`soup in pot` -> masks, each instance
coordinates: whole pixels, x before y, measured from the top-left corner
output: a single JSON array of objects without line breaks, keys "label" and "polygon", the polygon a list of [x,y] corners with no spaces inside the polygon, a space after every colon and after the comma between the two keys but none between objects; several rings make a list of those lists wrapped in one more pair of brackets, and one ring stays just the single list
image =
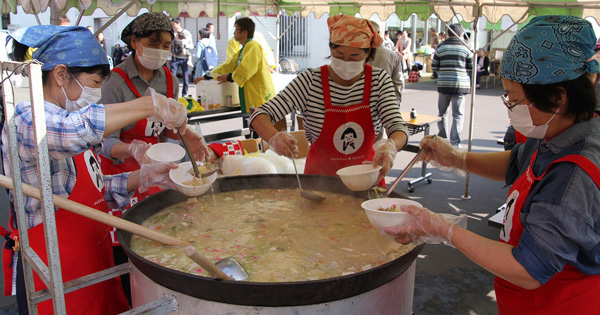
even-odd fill
[{"label": "soup in pot", "polygon": [[[167,208],[147,219],[142,225],[192,243],[198,251],[215,262],[229,256],[237,258],[250,274],[249,281],[264,282],[288,282],[325,279],[354,273],[370,269],[396,259],[414,248],[414,244],[402,245],[395,242],[390,236],[382,235],[371,226],[360,204],[365,200],[349,196],[326,192],[321,192],[327,197],[324,202],[317,204],[301,198],[298,189],[257,189],[251,190],[235,191],[203,196]],[[131,249],[148,260],[163,266],[185,272],[206,276],[211,276],[185,255],[182,248],[165,246],[133,234],[131,242]]]}]

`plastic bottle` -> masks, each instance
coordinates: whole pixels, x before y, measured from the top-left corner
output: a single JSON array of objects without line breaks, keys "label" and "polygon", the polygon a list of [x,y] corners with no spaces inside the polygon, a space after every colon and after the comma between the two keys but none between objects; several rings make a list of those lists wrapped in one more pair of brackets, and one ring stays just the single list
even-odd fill
[{"label": "plastic bottle", "polygon": [[415,120],[417,117],[417,113],[415,109],[413,107],[410,113],[410,116],[411,120]]},{"label": "plastic bottle", "polygon": [[201,103],[202,107],[206,110],[208,110],[208,102],[207,98],[208,96],[205,91],[206,90],[203,90],[201,96],[202,94]]}]

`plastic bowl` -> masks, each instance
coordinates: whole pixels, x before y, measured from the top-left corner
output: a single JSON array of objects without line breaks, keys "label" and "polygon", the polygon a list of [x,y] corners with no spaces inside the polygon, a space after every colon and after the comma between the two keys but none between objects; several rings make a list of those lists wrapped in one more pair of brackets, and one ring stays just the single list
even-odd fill
[{"label": "plastic bowl", "polygon": [[351,190],[356,191],[364,191],[370,189],[376,183],[379,173],[381,166],[374,168],[369,164],[362,164],[358,165],[350,166],[340,169],[336,173],[341,179],[345,186]]},{"label": "plastic bowl", "polygon": [[202,178],[204,184],[195,186],[191,185],[186,185],[182,182],[187,182],[192,180],[194,176],[189,172],[192,167],[192,165],[190,161],[178,163],[178,168],[170,170],[169,175],[171,180],[176,184],[177,190],[186,195],[187,196],[193,197],[201,195],[207,191],[211,186],[213,182],[217,179],[217,172],[214,173],[207,177]]},{"label": "plastic bowl", "polygon": [[146,152],[146,156],[147,155],[153,163],[177,163],[181,162],[185,155],[185,151],[183,147],[173,143],[160,143],[152,145]]},{"label": "plastic bowl", "polygon": [[381,208],[388,208],[394,206],[399,207],[403,205],[412,205],[422,207],[420,203],[411,200],[399,198],[383,198],[377,199],[368,200],[362,203],[361,206],[364,210],[372,226],[377,229],[384,235],[383,228],[388,227],[400,226],[409,224],[414,221],[414,216],[405,212],[390,212],[377,210]]}]

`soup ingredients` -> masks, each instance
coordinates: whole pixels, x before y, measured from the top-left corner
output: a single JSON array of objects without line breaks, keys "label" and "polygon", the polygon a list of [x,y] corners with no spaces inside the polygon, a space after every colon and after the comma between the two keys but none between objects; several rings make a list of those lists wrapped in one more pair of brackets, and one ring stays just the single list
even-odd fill
[{"label": "soup ingredients", "polygon": [[[304,281],[331,278],[364,271],[392,261],[413,249],[414,245],[402,245],[382,235],[371,226],[360,205],[364,200],[345,195],[323,192],[327,200],[318,204],[300,197],[298,189],[255,189],[249,190],[228,192],[198,197],[198,202],[185,202],[169,207],[147,219],[143,225],[192,243],[194,247],[214,262],[229,256],[237,258],[250,274],[249,281],[272,282]],[[181,253],[180,249],[164,246],[146,239],[134,236],[130,247],[139,255],[157,264],[181,271],[209,277],[208,273]]]},{"label": "soup ingredients", "polygon": [[202,179],[202,178],[195,177],[191,180],[182,182],[183,185],[192,186],[200,186],[204,184],[204,182]]},{"label": "soup ingredients", "polygon": [[377,209],[377,210],[387,212],[403,212],[395,205],[393,205],[393,206],[385,208],[383,207]]}]

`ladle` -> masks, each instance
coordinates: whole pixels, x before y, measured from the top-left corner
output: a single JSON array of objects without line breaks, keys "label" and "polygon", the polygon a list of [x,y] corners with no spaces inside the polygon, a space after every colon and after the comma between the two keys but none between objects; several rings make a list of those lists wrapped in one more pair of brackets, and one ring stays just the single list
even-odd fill
[{"label": "ladle", "polygon": [[297,169],[295,161],[293,152],[290,150],[291,156],[290,156],[293,163],[294,168],[297,179],[301,197],[314,202],[321,202],[325,200],[326,198],[327,197],[319,193],[312,191],[305,190],[302,188]]},{"label": "ladle", "polygon": [[[159,243],[170,246],[186,246],[185,253],[214,277],[218,279],[239,281],[247,279],[249,276],[247,272],[239,262],[234,257],[228,257],[221,260],[214,264],[206,257],[198,253],[193,247],[191,243],[170,236],[106,213],[87,206],[57,195],[53,195],[53,201],[55,206],[83,216],[96,221],[146,238]],[[36,199],[41,200],[40,193],[38,189],[30,185],[22,183],[23,194]],[[0,175],[0,186],[9,189],[14,190],[12,179],[4,175]]]},{"label": "ladle", "polygon": [[184,148],[191,162],[195,178],[201,178],[200,173],[197,164],[196,164],[194,156],[192,155],[186,140],[184,136],[181,132],[179,127],[178,126],[177,130],[181,140]]}]

